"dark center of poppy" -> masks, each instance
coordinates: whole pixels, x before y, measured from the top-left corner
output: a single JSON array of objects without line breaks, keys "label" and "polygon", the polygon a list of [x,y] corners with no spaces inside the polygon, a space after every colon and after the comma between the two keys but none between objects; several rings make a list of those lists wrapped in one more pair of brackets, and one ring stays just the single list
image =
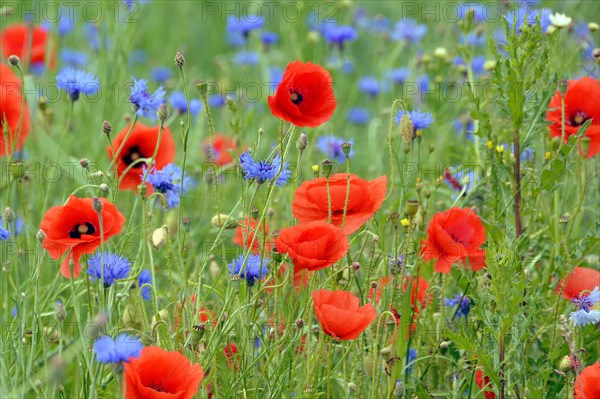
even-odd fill
[{"label": "dark center of poppy", "polygon": [[589,119],[586,113],[581,111],[579,111],[573,115],[571,119],[571,125],[574,126],[580,126],[586,122]]},{"label": "dark center of poppy", "polygon": [[290,89],[290,98],[292,102],[296,105],[298,105],[303,101],[303,97],[301,93],[298,89]]},{"label": "dark center of poppy", "polygon": [[[143,156],[140,151],[138,146],[134,146],[130,148],[128,153],[123,157],[123,161],[128,165],[132,164],[134,162],[140,158],[144,157]],[[134,165],[133,168],[140,168],[145,163],[141,162]]]},{"label": "dark center of poppy", "polygon": [[150,388],[158,392],[170,392],[165,388],[163,387],[161,382],[155,382],[153,379],[149,386],[149,388]]},{"label": "dark center of poppy", "polygon": [[83,223],[85,224],[79,224],[74,226],[72,230],[69,231],[69,237],[72,238],[80,239],[82,234],[85,234],[90,235],[95,233],[96,232],[96,228],[90,223],[88,222]]}]

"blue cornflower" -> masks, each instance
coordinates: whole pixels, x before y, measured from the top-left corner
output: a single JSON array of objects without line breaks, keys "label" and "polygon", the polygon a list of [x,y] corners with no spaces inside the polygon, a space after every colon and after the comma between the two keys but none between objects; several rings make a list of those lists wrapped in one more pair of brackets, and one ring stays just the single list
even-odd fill
[{"label": "blue cornflower", "polygon": [[402,20],[396,23],[394,30],[391,35],[392,39],[396,41],[407,41],[413,43],[419,42],[426,33],[427,31],[427,26],[423,24],[418,24],[415,20],[411,19],[405,19],[407,20]]},{"label": "blue cornflower", "polygon": [[485,42],[485,36],[479,33],[473,32],[471,32],[466,35],[462,34],[460,40],[460,44],[465,44],[469,46],[473,46],[478,47],[482,46]]},{"label": "blue cornflower", "polygon": [[401,84],[405,82],[408,78],[410,74],[410,69],[408,68],[399,68],[395,69],[392,69],[387,72],[387,77],[391,80],[396,84]]},{"label": "blue cornflower", "polygon": [[452,307],[458,305],[457,317],[467,316],[470,310],[471,306],[470,300],[465,296],[461,294],[457,294],[454,298],[445,298],[445,306]]},{"label": "blue cornflower", "polygon": [[[419,110],[413,110],[408,113],[411,118],[415,132],[418,130],[422,130],[430,126],[434,120],[431,114],[426,112],[423,112]],[[399,125],[404,112],[402,109],[396,116],[395,120]]]},{"label": "blue cornflower", "polygon": [[132,358],[139,358],[143,346],[137,337],[130,336],[126,334],[121,334],[114,340],[109,336],[100,337],[94,344],[94,351],[96,355],[96,361],[103,363],[114,363],[127,362]]},{"label": "blue cornflower", "polygon": [[11,314],[12,318],[15,318],[18,314],[18,309],[16,306],[12,309]]},{"label": "blue cornflower", "polygon": [[227,19],[227,23],[226,28],[227,32],[234,35],[239,34],[245,39],[246,39],[252,30],[256,30],[262,28],[264,25],[264,18],[258,15],[244,16],[239,17],[230,15]]},{"label": "blue cornflower", "polygon": [[279,35],[274,32],[266,31],[261,33],[260,37],[261,41],[265,46],[269,46],[273,44],[275,44],[279,42]]},{"label": "blue cornflower", "polygon": [[544,8],[542,10],[524,7],[520,7],[509,12],[504,18],[507,20],[510,30],[515,30],[520,33],[524,23],[531,26],[536,25],[536,21],[539,15],[541,30],[545,33],[551,25],[549,17],[552,13],[552,9]]},{"label": "blue cornflower", "polygon": [[166,93],[163,87],[161,86],[152,94],[148,93],[147,82],[145,79],[141,79],[137,80],[132,76],[133,82],[129,98],[136,110],[136,115],[146,117],[154,121],[158,118],[156,114],[160,105],[164,102],[163,98]]},{"label": "blue cornflower", "polygon": [[387,89],[374,77],[370,76],[360,78],[358,82],[358,87],[360,91],[365,93],[373,97],[377,96],[381,90]]},{"label": "blue cornflower", "polygon": [[410,375],[412,368],[412,364],[409,363],[414,362],[412,361],[416,360],[418,354],[416,349],[414,349],[410,348],[409,350],[407,362],[409,364],[407,368],[407,374]]},{"label": "blue cornflower", "polygon": [[336,46],[340,49],[344,49],[344,43],[347,41],[354,41],[357,37],[357,32],[352,26],[346,25],[328,24],[323,26],[323,36],[332,46]]},{"label": "blue cornflower", "polygon": [[[345,154],[343,153],[341,145],[346,142],[353,144],[353,139],[348,140],[329,135],[331,136],[322,136],[317,139],[316,147],[322,152],[330,159],[336,159],[338,163],[344,163],[346,159]],[[352,158],[354,155],[354,150],[350,149],[349,158]]]},{"label": "blue cornflower", "polygon": [[61,60],[66,64],[73,67],[84,67],[87,63],[87,56],[85,53],[70,49],[66,48],[61,50],[60,55]]},{"label": "blue cornflower", "polygon": [[161,66],[157,67],[156,67],[151,70],[151,74],[153,79],[160,84],[162,84],[171,78],[172,74],[171,69],[167,67]]},{"label": "blue cornflower", "polygon": [[[261,184],[267,181],[274,179],[278,172],[281,164],[281,156],[277,155],[272,162],[264,161],[255,162],[250,153],[246,151],[240,155],[240,164],[244,178],[247,179],[256,179],[259,184]],[[285,162],[276,183],[279,187],[285,184],[291,175],[291,173],[288,168],[289,164]]]},{"label": "blue cornflower", "polygon": [[243,66],[248,65],[252,66],[257,64],[259,60],[259,57],[257,53],[253,51],[240,51],[234,55],[234,62],[236,65]]},{"label": "blue cornflower", "polygon": [[225,96],[224,96],[220,94],[213,94],[208,96],[208,102],[210,107],[218,108],[224,106],[226,102]]},{"label": "blue cornflower", "polygon": [[91,22],[88,22],[85,26],[84,30],[87,37],[87,41],[91,48],[95,50],[96,51],[98,51],[100,47],[100,43],[99,39],[98,28],[96,24]]},{"label": "blue cornflower", "polygon": [[[93,255],[88,261],[90,267],[87,271],[92,281],[101,280],[104,272],[104,287],[109,287],[117,280],[127,278],[130,272],[130,268],[131,264],[129,260],[116,254],[108,252]],[[105,263],[102,266],[102,257]],[[102,269],[104,265],[104,271]]]},{"label": "blue cornflower", "polygon": [[73,31],[75,24],[74,15],[68,12],[64,13],[62,13],[57,25],[57,30],[60,36],[63,37]]},{"label": "blue cornflower", "polygon": [[152,279],[151,274],[149,270],[143,269],[145,270],[142,270],[138,278],[138,288],[141,288],[141,294],[143,299],[145,300],[149,300],[150,298],[150,288],[148,287],[141,287],[145,284],[152,284]]},{"label": "blue cornflower", "polygon": [[5,229],[1,226],[0,227],[0,241],[5,241],[9,239],[10,237],[10,231]]},{"label": "blue cornflower", "polygon": [[88,95],[96,93],[100,87],[98,79],[90,73],[83,70],[77,70],[71,67],[64,67],[59,73],[56,78],[56,84],[58,88],[66,91],[70,95],[70,100],[74,102],[79,99],[81,93]]},{"label": "blue cornflower", "polygon": [[[183,175],[183,188],[181,183],[182,177],[182,169],[171,163],[162,168],[161,170],[151,169],[147,177],[147,181],[152,185],[155,191],[162,193],[165,195],[167,203],[167,208],[173,208],[178,206],[180,201],[180,191],[182,196],[185,195],[191,180],[187,175]],[[145,167],[144,166],[142,176],[146,173]]]},{"label": "blue cornflower", "polygon": [[371,117],[370,113],[367,109],[359,107],[353,107],[348,110],[347,117],[348,121],[353,124],[358,125],[367,125]]},{"label": "blue cornflower", "polygon": [[421,93],[425,93],[428,91],[429,87],[429,76],[428,74],[424,74],[417,78],[417,86]]},{"label": "blue cornflower", "polygon": [[471,63],[471,67],[474,74],[477,76],[481,75],[484,71],[485,59],[485,57],[481,55],[476,55],[473,59]]},{"label": "blue cornflower", "polygon": [[342,71],[347,75],[351,74],[354,70],[354,64],[349,60],[344,60],[342,67]]},{"label": "blue cornflower", "polygon": [[402,268],[403,268],[405,260],[404,255],[400,254],[396,256],[398,257],[391,256],[393,255],[388,255],[388,264],[390,272],[390,273],[395,274],[399,273]]},{"label": "blue cornflower", "polygon": [[259,255],[249,254],[244,266],[244,254],[235,259],[228,265],[230,275],[236,275],[247,280],[248,285],[252,286],[256,281],[264,278],[268,271],[267,262],[268,264],[268,259],[264,259]]},{"label": "blue cornflower", "polygon": [[[169,102],[176,111],[181,114],[187,113],[188,109],[185,94],[181,92],[177,91],[172,93],[169,97]],[[190,99],[190,113],[194,116],[198,115],[202,108],[202,102],[197,99]]]},{"label": "blue cornflower", "polygon": [[600,322],[600,310],[592,310],[592,309],[596,303],[600,302],[600,294],[599,287],[597,286],[588,294],[582,293],[576,298],[572,300],[578,309],[576,312],[570,312],[570,318],[574,324],[584,326],[588,324],[595,324]]}]

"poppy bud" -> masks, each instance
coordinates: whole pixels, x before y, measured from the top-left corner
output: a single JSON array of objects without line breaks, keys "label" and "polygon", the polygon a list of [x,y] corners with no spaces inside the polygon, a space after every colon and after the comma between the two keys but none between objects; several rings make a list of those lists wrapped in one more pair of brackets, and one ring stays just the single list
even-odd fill
[{"label": "poppy bud", "polygon": [[99,213],[101,212],[103,208],[103,204],[101,200],[97,197],[94,197],[92,200],[92,207],[95,211]]},{"label": "poppy bud", "polygon": [[46,233],[42,230],[39,230],[37,234],[36,233],[36,238],[39,242],[43,242],[44,241],[46,237]]},{"label": "poppy bud", "polygon": [[232,229],[236,228],[239,224],[234,220],[233,219],[227,220],[229,219],[229,215],[225,214],[218,214],[214,216],[213,216],[211,220],[211,224],[217,228]]},{"label": "poppy bud", "polygon": [[371,281],[370,287],[373,289],[377,289],[378,285],[379,284],[375,281],[373,281],[372,283]]},{"label": "poppy bud", "polygon": [[157,315],[154,315],[152,319],[152,321],[151,328],[154,329],[160,320],[161,321],[167,321],[168,319],[168,311],[165,309],[163,309],[158,312],[158,317],[157,319]]},{"label": "poppy bud", "polygon": [[354,271],[359,271],[361,267],[361,264],[358,262],[353,262],[351,266]]},{"label": "poppy bud", "polygon": [[104,134],[109,135],[112,131],[112,126],[108,121],[104,121],[102,124],[102,129],[104,133]]},{"label": "poppy bud", "polygon": [[355,383],[351,382],[350,381],[347,385],[347,388],[349,392],[356,392],[356,390],[357,388]]},{"label": "poppy bud", "polygon": [[303,319],[300,318],[295,321],[296,326],[298,329],[302,329],[304,327],[304,323]]},{"label": "poppy bud", "polygon": [[599,24],[594,22],[589,22],[588,24],[588,28],[591,32],[595,32],[599,30],[600,28]]},{"label": "poppy bud", "polygon": [[405,211],[406,215],[410,216],[414,216],[417,212],[419,208],[419,202],[416,200],[408,200],[406,203],[405,207]]},{"label": "poppy bud", "polygon": [[299,137],[296,144],[297,148],[300,152],[304,151],[307,148],[308,144],[308,140],[307,136],[305,132],[302,132]]},{"label": "poppy bud", "polygon": [[79,162],[80,167],[84,169],[87,169],[89,166],[89,160],[85,158],[82,158]]},{"label": "poppy bud", "polygon": [[420,178],[417,178],[416,180],[415,189],[417,192],[417,193],[421,191],[422,187],[422,183]]},{"label": "poppy bud", "polygon": [[9,64],[15,67],[17,67],[20,63],[20,58],[16,55],[10,55],[8,58]]},{"label": "poppy bud", "polygon": [[175,57],[175,63],[177,67],[181,69],[184,66],[185,62],[184,56],[183,56],[181,52],[177,51]]},{"label": "poppy bud", "polygon": [[449,347],[451,343],[451,341],[442,341],[439,346],[441,350],[442,349],[445,349]]},{"label": "poppy bud", "polygon": [[100,192],[101,191],[105,193],[108,193],[109,191],[109,186],[105,183],[103,183],[99,185]]},{"label": "poppy bud", "polygon": [[332,172],[333,166],[332,162],[328,160],[326,160],[322,162],[322,164],[323,172],[326,178],[329,178]]},{"label": "poppy bud", "polygon": [[151,240],[154,247],[157,249],[165,243],[167,238],[167,226],[163,226],[161,227],[156,229],[152,234]]},{"label": "poppy bud", "polygon": [[13,211],[10,207],[6,207],[4,213],[4,217],[8,223],[10,223],[15,220],[15,215]]},{"label": "poppy bud", "polygon": [[407,143],[411,141],[413,137],[414,131],[414,126],[411,117],[405,112],[402,116],[400,122],[400,134],[404,142]]},{"label": "poppy bud", "polygon": [[567,372],[572,370],[571,364],[572,365],[569,355],[565,355],[561,360],[559,363],[558,367],[560,371]]},{"label": "poppy bud", "polygon": [[201,96],[205,96],[207,93],[207,82],[205,81],[200,81],[200,82],[196,84],[196,86],[199,91]]},{"label": "poppy bud", "polygon": [[341,143],[341,148],[343,152],[346,157],[347,158],[348,158],[351,150],[351,143],[346,142],[342,144]]}]

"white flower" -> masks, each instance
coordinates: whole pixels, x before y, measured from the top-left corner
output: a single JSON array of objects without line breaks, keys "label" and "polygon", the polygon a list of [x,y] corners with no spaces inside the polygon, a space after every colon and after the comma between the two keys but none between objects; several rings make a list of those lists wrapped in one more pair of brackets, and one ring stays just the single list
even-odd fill
[{"label": "white flower", "polygon": [[549,16],[549,19],[553,26],[557,27],[558,28],[562,28],[566,27],[570,25],[573,19],[569,17],[564,14],[560,13],[554,13]]}]

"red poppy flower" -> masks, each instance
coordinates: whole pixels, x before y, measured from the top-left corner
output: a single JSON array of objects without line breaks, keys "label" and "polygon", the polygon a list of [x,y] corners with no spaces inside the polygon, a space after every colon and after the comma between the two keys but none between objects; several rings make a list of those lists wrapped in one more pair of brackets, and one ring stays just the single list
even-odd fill
[{"label": "red poppy flower", "polygon": [[[475,377],[476,384],[477,384],[480,389],[480,390],[484,390],[484,395],[485,399],[496,399],[496,396],[492,390],[490,381],[488,377],[484,375],[482,370],[476,370]],[[485,386],[485,391],[484,389]]]},{"label": "red poppy flower", "polygon": [[577,378],[574,385],[574,393],[575,399],[595,399],[600,398],[600,362],[596,362],[596,363],[585,368]]},{"label": "red poppy flower", "polygon": [[147,398],[160,399],[191,399],[198,390],[199,385],[204,376],[203,368],[198,364],[192,364],[185,356],[178,352],[168,352],[156,346],[149,346],[142,349],[140,356],[125,363],[124,380],[125,399],[143,399]]},{"label": "red poppy flower", "polygon": [[[366,223],[381,206],[386,194],[387,177],[385,175],[371,181],[364,180],[354,174],[350,174],[350,190],[346,212],[346,216],[343,229],[346,234],[350,235]],[[311,181],[306,181],[296,190],[292,206],[293,215],[301,222],[307,222],[315,220],[327,221],[329,208],[326,178],[317,178]],[[348,182],[348,175],[343,172],[330,176],[329,183],[332,216],[331,223],[341,228],[347,192]]]},{"label": "red poppy flower", "polygon": [[[266,238],[265,249],[266,252],[270,252],[272,247],[268,230],[266,224],[258,228],[256,219],[246,216],[236,230],[236,236],[231,239],[236,244],[240,246],[252,249],[252,252],[256,254],[261,252],[263,240]],[[256,231],[258,231],[258,236],[254,239]]]},{"label": "red poppy flower", "polygon": [[268,103],[273,115],[299,127],[316,127],[328,121],[335,110],[337,103],[333,90],[331,76],[323,67],[309,62],[305,64],[299,61],[289,63],[278,86],[274,96],[268,96]]},{"label": "red poppy flower", "polygon": [[[429,286],[428,281],[419,276],[416,280],[411,277],[405,278],[402,287],[403,291],[406,292],[408,284],[412,282],[411,293],[411,304],[415,309],[415,314],[419,313],[420,309],[425,308],[428,303],[432,299],[431,295],[427,299],[426,293]],[[373,300],[374,295],[375,297],[375,304],[379,303],[383,289],[391,282],[392,278],[391,276],[384,276],[378,280],[378,285],[376,289],[370,288],[368,294],[369,299]],[[417,300],[420,306],[416,307]]]},{"label": "red poppy flower", "polygon": [[[37,25],[33,27],[33,35],[31,35],[31,28],[25,24],[14,24],[3,29],[0,35],[0,39],[3,57],[5,59],[12,55],[17,55],[23,63],[29,60],[30,64],[45,64],[46,52],[49,40],[49,35],[47,30]],[[54,52],[50,57],[50,67],[54,69],[55,59]]]},{"label": "red poppy flower", "polygon": [[[580,267],[576,267],[571,274],[567,277],[565,286],[562,292],[563,297],[570,300],[577,298],[584,291],[592,291],[596,286],[600,286],[600,272],[593,269]],[[558,295],[563,287],[564,280],[561,280],[555,290]]]},{"label": "red poppy flower", "polygon": [[[221,133],[215,133],[213,140],[214,161],[217,166],[224,166],[233,163],[233,156],[230,154],[237,148],[235,139],[227,137]],[[210,139],[204,140],[203,146],[206,157],[209,158],[210,146]]]},{"label": "red poppy flower", "polygon": [[484,227],[476,213],[470,209],[463,209],[455,207],[444,212],[438,213],[432,218],[427,230],[428,236],[422,243],[421,255],[426,260],[435,259],[434,271],[444,273],[449,273],[452,265],[460,259],[466,266],[466,259],[469,259],[471,270],[476,271],[485,267],[485,250],[479,248],[486,240]]},{"label": "red poppy flower", "polygon": [[309,223],[304,223],[281,230],[275,244],[280,254],[288,254],[294,265],[294,273],[297,273],[304,269],[311,271],[319,270],[327,267],[333,264],[345,256],[349,248],[349,243],[347,237],[340,228],[322,221],[317,221]]},{"label": "red poppy flower", "polygon": [[[141,183],[142,179],[142,166],[146,165],[144,161],[136,164],[124,175],[128,167],[136,160],[140,158],[151,158],[153,154],[158,140],[159,132],[159,127],[148,127],[138,122],[135,126],[123,148],[116,163],[118,174],[121,181],[118,188],[123,189],[136,190]],[[168,164],[173,162],[175,157],[175,144],[169,128],[164,126],[161,140],[154,164],[158,171]],[[119,133],[112,142],[113,146],[108,145],[107,150],[109,158],[113,160],[113,148],[116,153],[124,140],[131,126],[128,126]]]},{"label": "red poppy flower", "polygon": [[[585,157],[591,158],[600,152],[600,81],[591,77],[584,77],[577,80],[568,80],[565,95],[565,140],[578,132],[580,126],[584,124],[587,120],[592,120],[591,124],[585,134],[590,140],[590,144]],[[562,137],[562,117],[561,92],[557,90],[554,97],[550,101],[548,106],[551,110],[547,111],[547,120],[553,123],[549,127],[551,137]]]},{"label": "red poppy flower", "polygon": [[[14,146],[17,150],[21,148],[30,130],[30,115],[27,103],[22,104],[21,87],[21,81],[8,65],[0,63],[0,156],[11,155]],[[7,138],[5,142],[4,129],[8,132]]]},{"label": "red poppy flower", "polygon": [[[236,371],[239,371],[239,359],[237,359],[237,354],[238,350],[237,346],[233,343],[230,343],[224,347],[224,353],[227,359],[229,369],[233,369],[233,368],[235,364]],[[234,365],[234,361],[235,359],[235,363]]]},{"label": "red poppy flower", "polygon": [[316,316],[325,333],[337,339],[346,340],[351,340],[356,338],[376,319],[377,314],[372,304],[369,303],[361,307],[359,298],[347,291],[338,290],[334,291],[322,290],[313,291],[312,295]]},{"label": "red poppy flower", "polygon": [[[44,216],[40,228],[46,235],[42,244],[53,260],[59,260],[67,251],[69,255],[62,261],[61,272],[68,279],[71,275],[69,262],[73,260],[73,278],[78,277],[81,269],[79,260],[82,255],[93,253],[101,244],[100,226],[98,214],[93,208],[93,200],[89,198],[78,198],[72,195],[64,206],[55,206],[49,209]],[[100,198],[102,205],[102,226],[104,242],[112,236],[120,233],[125,222],[125,218],[117,208],[108,199]]]}]

